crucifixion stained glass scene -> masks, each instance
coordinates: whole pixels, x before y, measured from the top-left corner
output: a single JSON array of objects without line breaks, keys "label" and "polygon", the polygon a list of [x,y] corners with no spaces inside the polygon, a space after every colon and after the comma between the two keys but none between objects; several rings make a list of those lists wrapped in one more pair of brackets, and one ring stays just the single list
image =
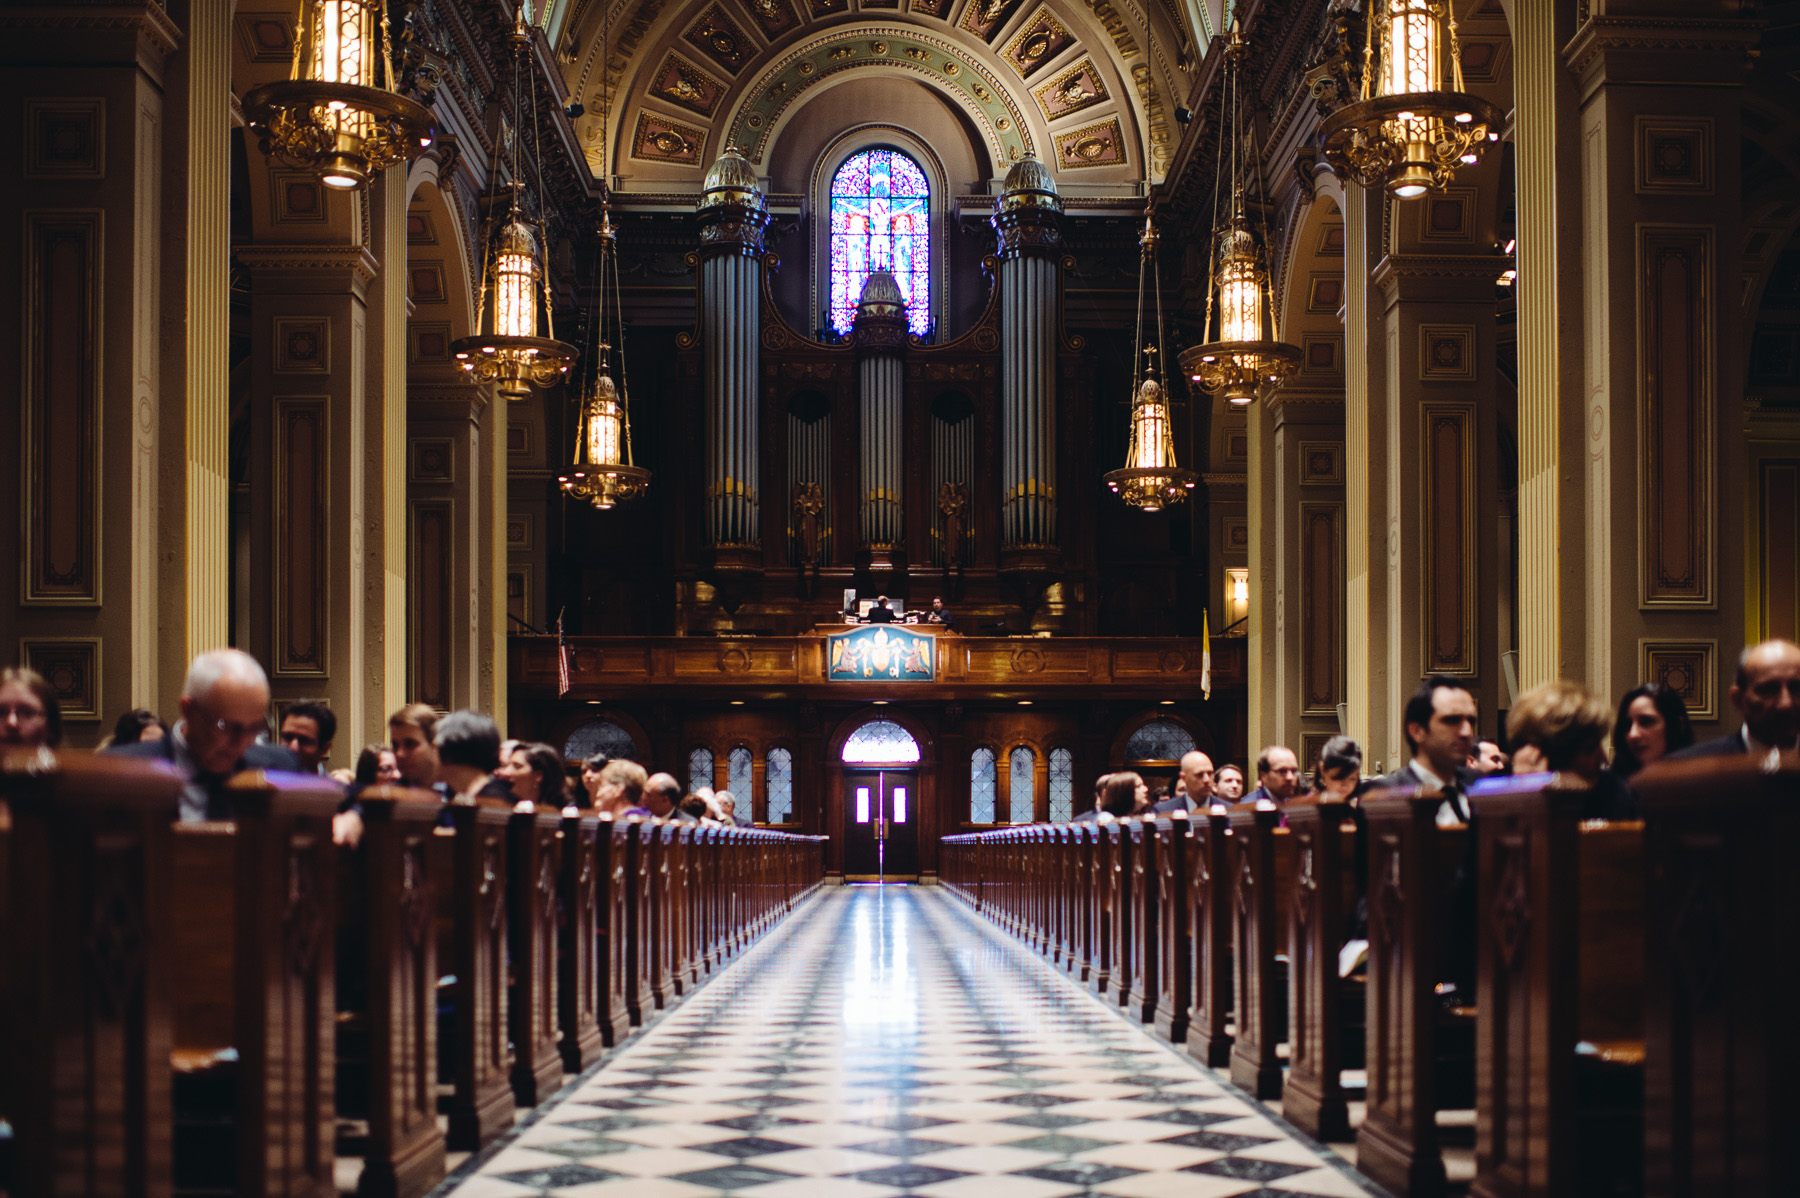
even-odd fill
[{"label": "crucifixion stained glass scene", "polygon": [[833,332],[846,335],[852,330],[863,285],[871,271],[884,268],[894,275],[906,300],[909,332],[925,337],[931,329],[929,216],[930,184],[916,162],[898,150],[876,149],[860,152],[843,163],[834,176],[831,191],[829,324]]}]

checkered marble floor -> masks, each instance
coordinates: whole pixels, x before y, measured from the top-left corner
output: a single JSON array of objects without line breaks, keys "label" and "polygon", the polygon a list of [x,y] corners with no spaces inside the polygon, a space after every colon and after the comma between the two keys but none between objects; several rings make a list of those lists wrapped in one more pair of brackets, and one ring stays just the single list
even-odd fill
[{"label": "checkered marble floor", "polygon": [[543,1112],[467,1176],[452,1177],[443,1190],[455,1198],[678,1198],[734,1195],[761,1198],[1065,1198],[1364,1197],[1372,1193],[1345,1166],[1293,1137],[1191,1059],[1164,1046],[934,887],[829,888],[730,968],[587,1076],[569,1098]]}]

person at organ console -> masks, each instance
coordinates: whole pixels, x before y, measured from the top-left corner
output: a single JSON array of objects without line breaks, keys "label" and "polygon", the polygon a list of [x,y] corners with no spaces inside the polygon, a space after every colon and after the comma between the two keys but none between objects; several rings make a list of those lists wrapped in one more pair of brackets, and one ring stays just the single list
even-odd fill
[{"label": "person at organ console", "polygon": [[866,622],[873,624],[895,623],[896,615],[890,606],[888,596],[882,595],[877,598],[875,605],[871,607],[866,617]]}]

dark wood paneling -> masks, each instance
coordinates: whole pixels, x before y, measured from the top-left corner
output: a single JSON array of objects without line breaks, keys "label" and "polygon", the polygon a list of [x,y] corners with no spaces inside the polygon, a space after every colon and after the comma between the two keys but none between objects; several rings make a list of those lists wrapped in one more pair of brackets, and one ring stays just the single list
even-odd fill
[{"label": "dark wood paneling", "polygon": [[1762,611],[1761,637],[1800,639],[1800,459],[1763,461],[1760,472]]},{"label": "dark wood paneling", "polygon": [[1428,671],[1468,675],[1475,671],[1474,618],[1475,569],[1473,552],[1474,468],[1470,421],[1473,410],[1464,405],[1422,405],[1424,466],[1422,502],[1424,506],[1424,546],[1425,660]]},{"label": "dark wood paneling", "polygon": [[[453,517],[451,500],[415,501],[411,506],[409,598],[409,674],[413,700],[443,709],[451,706],[450,668],[451,662]],[[555,686],[556,671],[553,643],[550,684]]]},{"label": "dark wood paneling", "polygon": [[1641,278],[1639,357],[1642,397],[1639,484],[1642,509],[1642,602],[1649,605],[1704,606],[1714,602],[1711,533],[1715,517],[1712,474],[1714,410],[1713,368],[1714,334],[1709,318],[1714,232],[1707,226],[1640,226],[1638,247]]},{"label": "dark wood paneling", "polygon": [[1304,615],[1301,650],[1304,709],[1309,713],[1334,713],[1342,695],[1341,682],[1344,655],[1343,570],[1343,504],[1301,504],[1301,602]]},{"label": "dark wood paneling", "polygon": [[328,464],[329,452],[327,400],[321,397],[280,399],[276,404],[275,441],[276,496],[275,671],[276,675],[320,675],[327,672],[327,570]]}]

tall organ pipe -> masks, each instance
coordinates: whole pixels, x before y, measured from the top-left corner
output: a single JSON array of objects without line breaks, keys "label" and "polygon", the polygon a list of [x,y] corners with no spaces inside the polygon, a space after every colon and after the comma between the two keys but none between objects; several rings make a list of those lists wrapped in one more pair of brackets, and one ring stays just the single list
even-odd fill
[{"label": "tall organ pipe", "polygon": [[1029,154],[1010,169],[992,223],[999,238],[999,283],[1002,293],[1002,323],[1003,549],[1054,548],[1057,543],[1055,409],[1055,355],[1058,307],[1061,202],[1048,168]]},{"label": "tall organ pipe", "polygon": [[763,237],[767,221],[767,203],[752,168],[735,147],[728,147],[706,175],[699,212],[704,352],[708,486],[708,538],[713,547],[755,548],[759,543],[759,386],[760,310]]}]

